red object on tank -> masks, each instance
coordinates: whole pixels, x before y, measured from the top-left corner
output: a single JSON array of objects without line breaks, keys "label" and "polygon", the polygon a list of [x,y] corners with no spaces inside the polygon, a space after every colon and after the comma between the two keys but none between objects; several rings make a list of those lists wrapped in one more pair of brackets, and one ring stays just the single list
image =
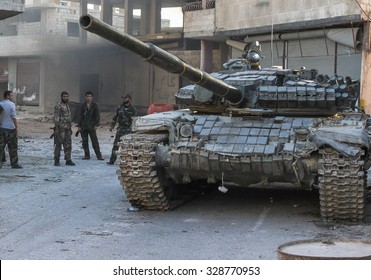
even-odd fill
[{"label": "red object on tank", "polygon": [[155,103],[150,105],[147,110],[147,114],[151,114],[156,113],[170,111],[174,109],[174,105],[170,104],[163,104]]}]

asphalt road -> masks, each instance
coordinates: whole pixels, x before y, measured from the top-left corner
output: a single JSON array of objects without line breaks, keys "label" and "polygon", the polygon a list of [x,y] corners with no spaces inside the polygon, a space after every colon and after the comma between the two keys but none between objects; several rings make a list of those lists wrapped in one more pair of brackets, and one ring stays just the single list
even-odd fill
[{"label": "asphalt road", "polygon": [[[215,190],[203,194],[183,206],[172,211],[162,212],[144,211],[132,212],[116,175],[117,165],[109,166],[104,162],[93,159],[86,161],[80,159],[83,155],[78,138],[74,138],[73,157],[77,164],[74,168],[69,166],[53,167],[51,140],[46,136],[40,136],[36,132],[23,135],[20,141],[20,162],[25,168],[20,170],[11,170],[8,161],[0,171],[0,259],[38,259],[63,260],[70,259],[159,260],[228,259],[272,260],[277,259],[277,247],[286,242],[324,237],[331,239],[371,239],[371,204],[367,204],[367,221],[362,225],[344,224],[330,224],[322,222],[319,213],[318,197],[316,193],[295,191],[283,189],[277,190],[231,189],[225,194]],[[102,129],[99,133],[103,154],[107,156],[111,150],[112,137]]]}]

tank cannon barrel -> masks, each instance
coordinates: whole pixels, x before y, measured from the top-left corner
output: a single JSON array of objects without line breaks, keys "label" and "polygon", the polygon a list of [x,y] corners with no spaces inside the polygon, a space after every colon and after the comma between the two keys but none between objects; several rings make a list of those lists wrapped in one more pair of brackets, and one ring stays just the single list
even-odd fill
[{"label": "tank cannon barrel", "polygon": [[150,43],[146,43],[126,33],[120,33],[115,30],[109,25],[99,20],[88,14],[80,16],[80,28],[95,34],[112,42],[137,54],[145,60],[157,66],[170,73],[177,74],[182,76],[210,91],[214,94],[227,100],[233,105],[239,105],[244,99],[243,93],[238,89],[220,80],[201,70],[186,63],[176,56]]}]

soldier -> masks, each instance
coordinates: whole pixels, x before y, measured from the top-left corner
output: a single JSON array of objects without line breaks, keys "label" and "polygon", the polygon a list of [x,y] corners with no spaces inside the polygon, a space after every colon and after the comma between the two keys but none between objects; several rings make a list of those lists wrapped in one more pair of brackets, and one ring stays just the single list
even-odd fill
[{"label": "soldier", "polygon": [[97,136],[96,131],[99,125],[100,121],[100,116],[98,106],[93,100],[93,92],[89,91],[85,93],[85,99],[86,101],[81,108],[79,121],[78,126],[78,130],[81,134],[82,140],[82,145],[84,150],[84,154],[83,160],[90,160],[89,142],[88,137],[90,137],[94,151],[98,160],[104,160],[101,153]]},{"label": "soldier", "polygon": [[54,126],[55,124],[54,132],[55,138],[54,161],[54,166],[60,166],[60,160],[61,150],[62,144],[64,151],[64,157],[66,161],[66,165],[73,166],[76,164],[71,160],[72,143],[71,138],[72,131],[71,128],[71,112],[70,107],[68,103],[69,99],[69,93],[63,91],[61,94],[61,102],[57,103],[54,109]]},{"label": "soldier", "polygon": [[107,163],[111,165],[115,163],[117,157],[116,153],[119,148],[118,143],[121,137],[126,134],[131,133],[132,118],[137,115],[136,108],[131,105],[132,98],[130,95],[126,95],[123,100],[122,104],[117,110],[116,114],[113,118],[112,123],[111,121],[110,131],[112,131],[117,123],[118,123],[117,131],[115,137],[113,146],[110,159]]},{"label": "soldier", "polygon": [[[13,101],[13,92],[8,90],[4,92],[4,100],[0,104],[0,158],[3,159],[3,156],[5,146],[8,145],[9,155],[12,168],[16,169],[20,169],[23,167],[18,164],[18,152],[17,154],[18,146],[18,129],[16,117],[16,110],[15,105]],[[1,160],[0,163],[0,169],[3,164],[3,160]]]}]

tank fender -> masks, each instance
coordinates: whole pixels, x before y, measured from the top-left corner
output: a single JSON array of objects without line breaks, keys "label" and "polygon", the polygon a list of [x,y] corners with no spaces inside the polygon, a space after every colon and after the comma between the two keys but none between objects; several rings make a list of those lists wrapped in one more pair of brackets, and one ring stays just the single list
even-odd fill
[{"label": "tank fender", "polygon": [[367,132],[361,127],[349,127],[343,126],[339,127],[331,126],[322,126],[315,131],[310,134],[308,140],[317,146],[317,148],[326,145],[330,146],[338,152],[346,156],[354,157],[360,152],[358,147],[363,147],[368,150],[369,146],[369,142]]},{"label": "tank fender", "polygon": [[135,132],[141,132],[141,133],[145,132],[147,133],[151,131],[168,131],[169,135],[169,142],[174,143],[176,135],[176,124],[181,121],[184,122],[194,123],[196,119],[191,114],[190,110],[179,110],[177,111],[173,111],[157,113],[152,114],[140,117],[133,118],[132,131]]},{"label": "tank fender", "polygon": [[350,156],[352,157],[356,156],[359,152],[359,149],[353,147],[347,144],[345,144],[335,140],[322,137],[315,134],[311,134],[309,137],[309,141],[316,145],[317,147],[318,148],[322,146],[327,145],[331,147],[337,151],[338,152],[346,156]]}]

